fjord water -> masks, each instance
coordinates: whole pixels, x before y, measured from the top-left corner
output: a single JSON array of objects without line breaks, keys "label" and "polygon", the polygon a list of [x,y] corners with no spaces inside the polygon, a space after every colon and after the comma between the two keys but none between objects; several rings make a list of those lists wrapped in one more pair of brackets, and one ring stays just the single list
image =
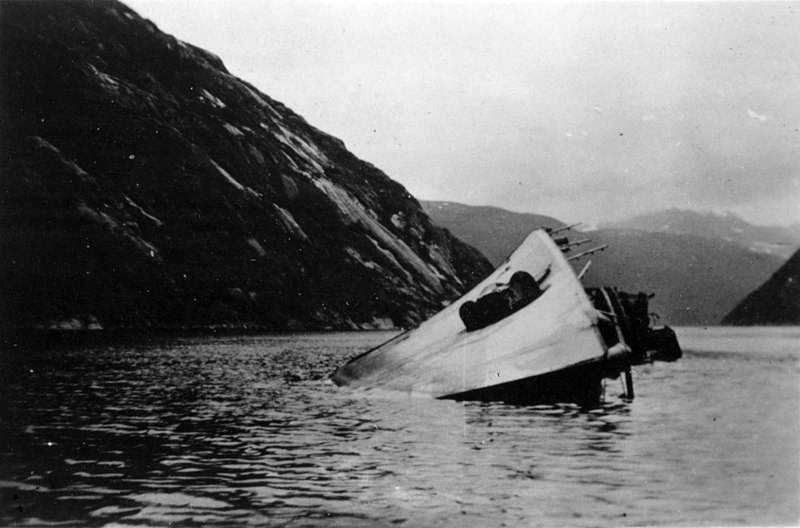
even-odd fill
[{"label": "fjord water", "polygon": [[94,338],[79,344],[11,347],[3,351],[0,366],[0,525],[199,526],[641,526],[796,525],[800,519],[800,329],[683,328],[678,332],[686,354],[680,361],[635,367],[636,400],[621,401],[618,380],[606,386],[606,403],[593,410],[567,405],[520,407],[486,403],[464,403],[362,393],[334,386],[326,378],[340,363],[393,335],[379,332],[267,336]]}]

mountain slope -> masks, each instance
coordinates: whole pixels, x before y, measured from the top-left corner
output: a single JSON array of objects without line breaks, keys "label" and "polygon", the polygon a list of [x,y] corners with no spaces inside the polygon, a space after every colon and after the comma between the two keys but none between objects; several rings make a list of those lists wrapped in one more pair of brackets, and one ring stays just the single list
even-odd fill
[{"label": "mountain slope", "polygon": [[480,253],[433,225],[414,198],[377,168],[354,157],[342,142],[318,130],[283,105],[229,74],[218,57],[163,33],[120,2],[40,2],[0,2],[0,75],[3,119],[0,194],[0,319],[4,327],[107,327],[233,325],[272,328],[349,328],[412,324],[434,312],[492,270]]},{"label": "mountain slope", "polygon": [[797,251],[770,279],[749,295],[723,318],[723,324],[732,325],[800,325],[800,251]]},{"label": "mountain slope", "polygon": [[800,245],[800,226],[781,227],[777,226],[756,226],[731,213],[723,215],[710,212],[705,213],[678,209],[669,209],[641,215],[619,222],[601,227],[623,229],[636,229],[642,231],[675,234],[684,234],[734,242],[751,250],[775,255],[787,259]]},{"label": "mountain slope", "polygon": [[559,228],[566,224],[554,218],[542,215],[511,212],[500,208],[488,206],[470,206],[452,202],[430,201],[422,201],[421,204],[426,213],[433,219],[435,223],[448,229],[460,239],[477,248],[497,267],[524,239],[531,231],[539,227]]},{"label": "mountain slope", "polygon": [[[593,262],[583,280],[585,286],[616,286],[623,290],[652,292],[656,294],[650,308],[661,317],[662,322],[677,325],[718,324],[737,302],[768,278],[781,265],[781,259],[774,255],[751,251],[734,242],[685,234],[655,233],[629,229],[604,229],[587,233],[569,232],[571,241],[589,237],[592,242],[573,249],[572,255],[585,249],[610,244],[607,250],[575,262],[576,271],[581,269],[589,259]],[[485,208],[451,204],[442,209],[423,202],[424,206],[435,222],[450,230],[457,236],[472,243],[497,264],[514,249],[524,235],[535,227],[564,225],[556,220],[504,211],[493,213],[497,221],[486,220]]]},{"label": "mountain slope", "polygon": [[746,250],[736,243],[693,236],[662,233],[649,233],[633,230],[606,230],[590,233],[593,246],[608,243],[610,248],[591,257],[592,265],[583,282],[588,286],[612,285],[626,291],[648,291],[656,294],[650,304],[651,310],[660,316],[662,322],[677,325],[718,325],[727,312],[731,310],[742,297],[765,280],[782,262],[777,256]]}]

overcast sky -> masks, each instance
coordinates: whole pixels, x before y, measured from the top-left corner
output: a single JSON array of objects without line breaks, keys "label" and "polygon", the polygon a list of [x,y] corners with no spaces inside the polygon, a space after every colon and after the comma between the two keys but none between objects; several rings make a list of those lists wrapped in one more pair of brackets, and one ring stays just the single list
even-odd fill
[{"label": "overcast sky", "polygon": [[428,1],[372,2],[348,0],[309,1],[137,0],[126,3],[170,34],[220,55],[229,70],[305,117],[313,125],[343,140],[353,153],[379,167],[418,198],[444,200],[552,215],[562,220],[596,223],[669,207],[736,212],[751,222],[777,224],[800,222],[800,3],[757,2],[753,3],[609,3],[511,3],[480,1]]}]

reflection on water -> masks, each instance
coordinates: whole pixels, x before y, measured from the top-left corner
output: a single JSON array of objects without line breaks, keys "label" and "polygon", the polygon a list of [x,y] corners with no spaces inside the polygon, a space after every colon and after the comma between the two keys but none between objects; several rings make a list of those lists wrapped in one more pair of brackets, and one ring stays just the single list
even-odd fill
[{"label": "reflection on water", "polygon": [[798,442],[800,435],[799,334],[790,334],[774,354],[763,348],[764,334],[732,353],[716,349],[726,335],[699,333],[685,337],[693,346],[678,363],[649,365],[636,368],[637,399],[629,404],[618,398],[620,382],[608,382],[606,405],[588,412],[570,405],[528,407],[429,400],[359,393],[332,385],[326,378],[342,361],[388,338],[386,333],[127,339],[91,344],[5,351],[0,366],[0,463],[1,524],[157,525],[388,526],[403,522],[410,526],[530,526],[795,524],[800,520]]}]

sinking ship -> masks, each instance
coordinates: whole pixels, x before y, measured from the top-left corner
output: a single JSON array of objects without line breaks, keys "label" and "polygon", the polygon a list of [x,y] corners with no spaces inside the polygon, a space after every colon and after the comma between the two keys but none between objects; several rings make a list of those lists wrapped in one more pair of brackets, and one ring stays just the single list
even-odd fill
[{"label": "sinking ship", "polygon": [[654,359],[676,359],[681,354],[671,328],[654,329],[649,326],[645,294],[630,296],[613,288],[584,289],[581,280],[592,261],[577,273],[569,262],[605,249],[605,245],[567,257],[573,242],[555,234],[574,225],[557,230],[542,229],[534,230],[492,274],[461,298],[421,324],[354,358],[337,370],[332,377],[335,383],[361,389],[400,392],[408,395],[443,399],[497,401],[519,404],[569,402],[590,405],[602,402],[604,379],[622,379],[623,398],[634,398],[631,364]]}]

